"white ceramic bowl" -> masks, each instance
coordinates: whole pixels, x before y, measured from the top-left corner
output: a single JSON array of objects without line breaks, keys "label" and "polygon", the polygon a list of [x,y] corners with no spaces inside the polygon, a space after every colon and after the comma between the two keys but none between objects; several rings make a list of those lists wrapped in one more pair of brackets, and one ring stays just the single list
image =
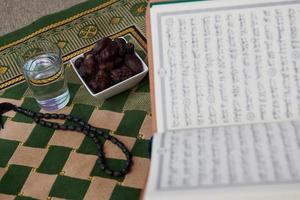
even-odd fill
[{"label": "white ceramic bowl", "polygon": [[131,88],[141,81],[145,76],[148,72],[148,68],[144,61],[143,61],[137,53],[135,53],[137,57],[141,60],[143,67],[143,71],[129,78],[110,87],[102,91],[97,93],[93,93],[93,92],[88,86],[79,74],[75,66],[75,62],[77,58],[82,57],[84,53],[81,54],[75,57],[70,60],[72,66],[75,72],[88,91],[92,96],[97,98],[100,99],[105,99],[120,93],[126,90]]}]

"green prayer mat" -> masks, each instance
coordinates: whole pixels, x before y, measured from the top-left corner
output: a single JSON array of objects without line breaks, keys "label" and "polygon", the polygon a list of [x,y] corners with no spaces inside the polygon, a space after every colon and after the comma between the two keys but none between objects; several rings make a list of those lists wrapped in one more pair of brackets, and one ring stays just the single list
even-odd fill
[{"label": "green prayer mat", "polygon": [[[71,100],[67,107],[59,111],[59,113],[70,114],[80,117],[95,126],[101,128],[120,139],[132,151],[134,164],[131,172],[124,177],[118,178],[109,177],[100,170],[96,162],[97,156],[96,148],[91,140],[80,133],[65,131],[56,131],[37,125],[30,119],[14,112],[5,113],[5,128],[0,131],[0,199],[93,199],[130,200],[139,199],[145,184],[149,167],[148,142],[151,136],[151,122],[149,84],[147,77],[133,88],[106,100],[98,100],[92,97],[83,86],[70,65],[69,60],[81,53],[90,49],[96,41],[105,36],[116,37],[123,37],[134,44],[137,52],[143,60],[147,61],[145,31],[145,22],[146,0],[121,0],[99,1],[94,0],[83,3],[61,12],[41,18],[29,26],[4,36],[0,38],[0,102],[7,101],[35,111],[41,111],[39,107],[27,85],[16,62],[16,51],[20,45],[29,41],[45,38],[56,43],[62,51],[66,77],[71,95]],[[105,142],[104,147],[108,160],[108,165],[115,169],[121,169],[126,159],[119,150],[109,142]]]}]

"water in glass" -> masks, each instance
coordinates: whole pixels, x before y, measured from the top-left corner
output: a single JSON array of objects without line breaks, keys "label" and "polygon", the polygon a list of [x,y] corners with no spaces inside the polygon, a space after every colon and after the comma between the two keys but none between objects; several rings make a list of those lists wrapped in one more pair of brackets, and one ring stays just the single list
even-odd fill
[{"label": "water in glass", "polygon": [[48,111],[52,111],[60,109],[64,107],[68,103],[70,96],[66,83],[64,79],[64,68],[63,68],[60,56],[54,53],[45,54],[39,55],[30,59],[24,63],[23,70],[25,76],[34,96],[43,109]]}]

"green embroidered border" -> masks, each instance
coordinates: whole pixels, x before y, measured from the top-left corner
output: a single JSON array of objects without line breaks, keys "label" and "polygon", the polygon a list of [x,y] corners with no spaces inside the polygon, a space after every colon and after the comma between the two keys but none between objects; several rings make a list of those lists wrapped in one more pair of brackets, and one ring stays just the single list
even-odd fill
[{"label": "green embroidered border", "polygon": [[[146,40],[143,35],[145,31],[145,26],[143,22],[143,12],[139,12],[140,6],[146,7],[146,3],[141,0],[128,1],[124,0],[119,1],[115,0],[111,0],[107,1],[91,1],[87,4],[83,3],[67,10],[44,17],[40,19],[36,22],[24,28],[0,38],[0,42],[8,41],[11,34],[18,38],[20,36],[19,32],[23,33],[30,29],[31,33],[20,39],[14,38],[17,40],[0,47],[0,52],[1,56],[0,61],[0,70],[0,91],[1,91],[24,80],[20,70],[17,66],[15,59],[17,55],[14,53],[18,46],[20,44],[32,39],[42,37],[51,37],[56,42],[61,42],[63,50],[63,61],[65,62],[77,55],[89,49],[96,42],[95,38],[82,39],[81,45],[75,45],[74,40],[84,38],[81,31],[86,27],[87,29],[95,27],[97,32],[94,34],[110,35],[114,37],[124,36],[130,33],[133,37],[142,48],[145,53],[146,49]],[[107,20],[107,16],[112,18],[109,24],[104,23],[104,27],[108,27],[108,32],[101,24],[98,28],[92,25],[94,23],[99,23],[103,19]],[[75,14],[74,9],[79,6],[82,11],[83,7],[88,10]],[[52,21],[47,19],[52,19],[61,20],[51,24]],[[44,28],[36,29],[44,23]],[[67,17],[69,12],[73,14],[73,16]],[[121,13],[124,18],[115,15]],[[74,31],[78,31],[79,30],[78,35],[74,35]],[[91,24],[87,27],[85,21]],[[103,13],[104,18],[101,19],[101,13]],[[72,39],[70,43],[68,43],[68,39]],[[121,20],[120,26],[113,23],[118,24]],[[125,9],[122,11],[118,10],[120,9]],[[80,26],[81,22],[84,26]],[[67,44],[67,48],[63,47]],[[55,39],[60,38],[58,41]],[[114,15],[112,17],[110,13]],[[68,29],[72,27],[70,31]]]},{"label": "green embroidered border", "polygon": [[98,10],[103,9],[119,1],[117,0],[111,0],[107,1],[101,0],[103,1],[87,1],[83,3],[74,6],[68,9],[49,15],[43,17],[39,19],[33,23],[20,29],[0,37],[0,51],[25,41],[39,34],[59,26],[63,25],[79,18],[83,16]]}]

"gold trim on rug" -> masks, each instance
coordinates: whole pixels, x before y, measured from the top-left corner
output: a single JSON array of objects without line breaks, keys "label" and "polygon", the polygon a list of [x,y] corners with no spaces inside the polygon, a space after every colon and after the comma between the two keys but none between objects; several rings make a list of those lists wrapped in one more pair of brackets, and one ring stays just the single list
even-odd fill
[{"label": "gold trim on rug", "polygon": [[5,82],[0,85],[0,90],[1,90],[8,87],[13,85],[19,82],[24,80],[25,79],[23,75],[20,75],[16,77],[9,80]]}]

